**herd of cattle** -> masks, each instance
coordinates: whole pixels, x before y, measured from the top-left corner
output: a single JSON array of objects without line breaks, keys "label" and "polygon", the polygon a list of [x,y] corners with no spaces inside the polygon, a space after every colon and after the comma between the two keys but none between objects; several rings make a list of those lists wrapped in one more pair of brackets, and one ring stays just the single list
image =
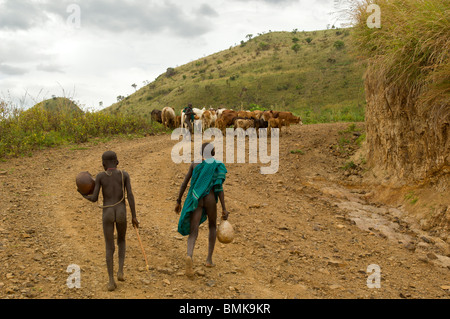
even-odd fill
[{"label": "herd of cattle", "polygon": [[[252,111],[238,111],[223,108],[219,109],[204,109],[193,108],[195,115],[195,120],[202,120],[202,129],[217,128],[225,133],[226,128],[232,127],[245,129],[254,128],[257,130],[261,128],[267,128],[269,132],[271,128],[276,128],[280,129],[284,126],[288,127],[292,124],[303,124],[300,118],[294,115],[290,112],[274,111],[273,110],[265,111],[258,110]],[[177,117],[175,110],[171,107],[166,107],[161,110],[153,110],[151,114],[152,120],[158,122],[171,129],[178,128],[186,128],[186,119],[183,111]]]}]

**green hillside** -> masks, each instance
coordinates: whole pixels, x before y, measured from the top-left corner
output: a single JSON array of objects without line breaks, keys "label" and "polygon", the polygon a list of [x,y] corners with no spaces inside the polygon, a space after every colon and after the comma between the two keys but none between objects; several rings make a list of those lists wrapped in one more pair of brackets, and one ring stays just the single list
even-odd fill
[{"label": "green hillside", "polygon": [[239,45],[176,68],[169,68],[153,82],[105,110],[105,112],[123,112],[148,116],[152,110],[170,106],[179,111],[190,102],[196,107],[220,107],[249,109],[258,106],[265,109],[288,110],[302,117],[305,123],[341,121],[363,121],[365,101],[363,80],[364,66],[358,63],[355,56],[351,54],[351,29],[332,29],[311,32],[272,32],[252,37],[248,37]]},{"label": "green hillside", "polygon": [[35,105],[34,107],[42,108],[43,109],[50,112],[66,112],[70,113],[72,112],[79,113],[83,113],[83,111],[79,108],[77,104],[71,100],[67,98],[58,97],[54,97],[51,99],[45,100]]}]

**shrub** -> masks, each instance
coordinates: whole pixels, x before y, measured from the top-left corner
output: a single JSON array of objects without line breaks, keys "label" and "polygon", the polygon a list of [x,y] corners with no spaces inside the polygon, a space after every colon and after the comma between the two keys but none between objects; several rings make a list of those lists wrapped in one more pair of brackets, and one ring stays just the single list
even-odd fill
[{"label": "shrub", "polygon": [[116,135],[141,134],[154,131],[152,124],[147,120],[142,117],[131,115],[125,115],[117,112],[116,114],[108,114],[101,112],[88,112],[48,111],[42,108],[36,106],[28,110],[21,110],[17,111],[3,103],[0,114],[0,158],[30,154],[33,150],[60,145],[67,143],[86,143],[90,138],[97,137],[107,137]]},{"label": "shrub", "polygon": [[167,67],[166,74],[165,73],[166,77],[171,77],[175,75],[176,74],[176,70],[173,68],[169,67],[168,69]]},{"label": "shrub", "polygon": [[264,50],[268,50],[270,47],[270,45],[268,43],[264,42],[260,42],[259,44],[259,48],[264,51]]},{"label": "shrub", "polygon": [[297,53],[300,49],[300,45],[296,43],[297,44],[295,44],[290,48]]},{"label": "shrub", "polygon": [[345,44],[343,41],[339,40],[333,43],[335,44],[333,45],[336,49],[340,50],[340,49],[344,48]]}]

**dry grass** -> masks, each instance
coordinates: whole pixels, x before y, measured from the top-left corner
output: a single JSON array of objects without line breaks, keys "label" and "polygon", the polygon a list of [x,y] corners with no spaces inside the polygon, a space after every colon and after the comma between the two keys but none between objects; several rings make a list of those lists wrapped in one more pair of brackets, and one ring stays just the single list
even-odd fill
[{"label": "dry grass", "polygon": [[[442,103],[448,104],[450,92],[450,2],[446,0],[376,0],[352,1],[351,11],[354,23],[354,42],[360,52],[369,62],[368,72],[376,72],[381,81],[386,85],[387,90],[393,87],[403,87],[408,97],[417,96],[421,106],[420,112],[431,112],[435,117],[449,116],[450,112],[448,108],[442,107]],[[368,28],[366,21],[371,13],[366,12],[367,6],[373,2],[380,6],[382,28]]]}]

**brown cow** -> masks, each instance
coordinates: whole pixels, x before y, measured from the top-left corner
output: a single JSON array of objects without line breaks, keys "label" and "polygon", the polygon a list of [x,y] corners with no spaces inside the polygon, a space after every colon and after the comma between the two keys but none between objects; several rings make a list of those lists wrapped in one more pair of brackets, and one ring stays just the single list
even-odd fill
[{"label": "brown cow", "polygon": [[254,110],[253,113],[253,117],[258,120],[261,119],[262,115],[263,115],[264,111],[258,110]]},{"label": "brown cow", "polygon": [[268,122],[268,132],[269,136],[271,133],[271,129],[274,128],[278,128],[280,131],[280,136],[282,135],[281,132],[282,126],[285,126],[286,124],[284,119],[274,118],[270,118]]},{"label": "brown cow", "polygon": [[207,110],[205,111],[204,111],[201,118],[202,122],[202,129],[205,130],[210,129],[208,128],[212,127],[212,112],[208,110]]},{"label": "brown cow", "polygon": [[237,112],[233,111],[229,110],[231,111],[225,111],[223,112],[221,117],[219,118],[223,120],[225,127],[229,127],[233,125],[233,119],[234,119],[239,116],[237,116]]},{"label": "brown cow", "polygon": [[225,134],[226,126],[224,120],[221,118],[220,118],[216,120],[215,124],[215,128],[220,129],[223,133],[224,134]]},{"label": "brown cow", "polygon": [[254,112],[248,111],[238,111],[237,114],[237,116],[242,118],[246,118],[251,119],[249,118],[254,118],[255,116]]},{"label": "brown cow", "polygon": [[175,127],[179,127],[177,128],[181,127],[181,116],[176,116],[175,123]]},{"label": "brown cow", "polygon": [[262,114],[261,118],[268,122],[269,120],[270,119],[275,117],[274,115],[274,111],[266,111]]},{"label": "brown cow", "polygon": [[237,118],[234,123],[234,127],[235,129],[240,128],[244,129],[242,130],[246,130],[249,128],[253,128],[254,126],[254,121],[251,119],[247,119]]},{"label": "brown cow", "polygon": [[303,125],[303,124],[300,118],[295,116],[290,112],[280,112],[274,117],[276,118],[284,120],[286,126],[288,130],[290,126],[292,124],[298,124]]},{"label": "brown cow", "polygon": [[152,121],[155,121],[159,123],[162,123],[162,111],[155,109],[151,112],[151,117]]}]

